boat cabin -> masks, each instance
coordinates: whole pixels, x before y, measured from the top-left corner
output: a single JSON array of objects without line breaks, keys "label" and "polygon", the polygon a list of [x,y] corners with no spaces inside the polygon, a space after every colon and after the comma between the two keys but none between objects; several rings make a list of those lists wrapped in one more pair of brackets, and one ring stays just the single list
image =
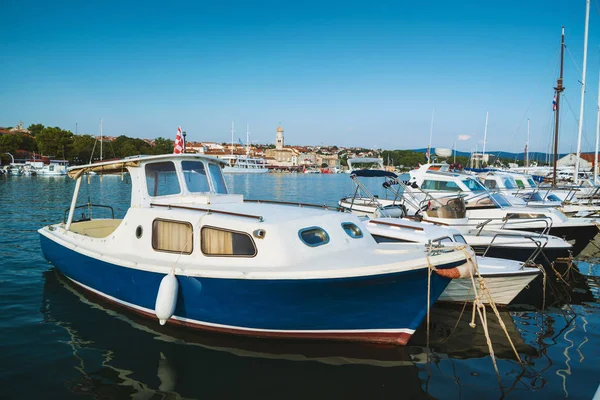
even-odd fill
[{"label": "boat cabin", "polygon": [[[349,248],[370,247],[375,241],[359,227],[360,221],[349,213],[335,212],[323,206],[244,200],[243,195],[229,193],[222,171],[222,161],[214,158],[196,155],[164,155],[133,158],[72,168],[68,174],[77,180],[74,196],[67,220],[61,227],[69,233],[100,240],[104,249],[109,245],[134,249],[141,254],[169,260],[176,255],[197,257],[252,258],[244,263],[264,267],[284,264],[291,265],[297,259],[313,257],[317,258]],[[75,210],[89,205],[76,206],[79,189],[84,175],[91,172],[102,174],[129,173],[132,186],[130,207],[123,219],[108,218],[75,220]],[[213,258],[211,265],[235,266],[236,261],[217,261]]]}]

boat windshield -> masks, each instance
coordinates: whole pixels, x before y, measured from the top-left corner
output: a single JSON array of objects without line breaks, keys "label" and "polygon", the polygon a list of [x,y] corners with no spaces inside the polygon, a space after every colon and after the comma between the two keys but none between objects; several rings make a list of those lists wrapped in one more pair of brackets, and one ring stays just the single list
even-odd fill
[{"label": "boat windshield", "polygon": [[503,180],[504,185],[506,189],[512,189],[516,188],[516,182],[513,181],[512,178],[508,177],[505,177]]},{"label": "boat windshield", "polygon": [[226,194],[228,193],[227,189],[220,166],[212,163],[209,163],[209,169],[211,178],[215,192],[221,194]]},{"label": "boat windshield", "polygon": [[472,191],[483,191],[487,190],[484,186],[480,184],[477,180],[473,179],[464,179],[466,180],[462,180],[462,182],[466,187]]},{"label": "boat windshield", "polygon": [[145,167],[146,182],[148,194],[155,197],[177,194],[181,192],[174,163],[169,161],[167,162],[159,162],[148,164]]},{"label": "boat windshield", "polygon": [[511,207],[511,204],[502,194],[498,193],[494,193],[489,196],[494,200],[494,202],[497,204],[501,207]]},{"label": "boat windshield", "polygon": [[182,165],[183,174],[188,191],[193,193],[204,192],[210,192],[210,188],[207,175],[205,168],[204,163],[200,161],[182,161],[181,165]]},{"label": "boat windshield", "polygon": [[537,186],[535,182],[532,178],[527,178],[527,181],[530,187],[532,188],[536,188]]}]

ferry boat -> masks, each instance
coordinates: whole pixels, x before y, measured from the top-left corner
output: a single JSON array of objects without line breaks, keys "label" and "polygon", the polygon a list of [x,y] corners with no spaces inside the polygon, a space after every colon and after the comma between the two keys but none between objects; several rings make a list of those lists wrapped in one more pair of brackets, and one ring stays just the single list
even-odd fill
[{"label": "ferry boat", "polygon": [[254,174],[267,173],[269,170],[266,165],[264,159],[248,157],[248,156],[234,156],[223,156],[222,159],[227,163],[223,169],[223,173],[234,173],[238,174],[243,173],[243,174],[250,173]]},{"label": "ferry boat", "polygon": [[[468,249],[429,249],[422,244],[378,244],[355,215],[315,206],[245,201],[242,195],[229,193],[222,172],[222,160],[195,154],[137,157],[69,168],[69,175],[77,181],[68,214],[63,221],[39,229],[44,257],[62,274],[79,286],[120,306],[154,319],[161,324],[168,323],[224,333],[270,338],[319,339],[405,344],[424,318],[428,305],[436,301],[453,278],[472,274],[474,254]],[[78,195],[86,174],[93,172],[102,174],[128,172],[132,186],[130,207],[122,219],[75,218],[75,210],[88,210],[91,204],[77,205]]]}]

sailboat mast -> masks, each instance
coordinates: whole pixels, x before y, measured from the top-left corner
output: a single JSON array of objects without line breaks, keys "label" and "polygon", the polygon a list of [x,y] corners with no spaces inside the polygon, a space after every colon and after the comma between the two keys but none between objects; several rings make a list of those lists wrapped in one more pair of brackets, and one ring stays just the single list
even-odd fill
[{"label": "sailboat mast", "polygon": [[485,123],[484,136],[482,154],[482,165],[485,161],[485,152],[487,136],[488,122],[488,112],[486,112],[486,119]]},{"label": "sailboat mast", "polygon": [[431,152],[432,136],[434,120],[435,109],[433,109],[432,114],[430,130],[430,134],[428,147],[427,156],[427,162],[430,163],[431,157]]},{"label": "sailboat mast", "polygon": [[597,113],[596,136],[595,146],[594,169],[594,184],[597,184],[598,172],[598,155],[600,135],[600,67],[599,70],[599,79],[598,94]]},{"label": "sailboat mast", "polygon": [[249,128],[249,124],[247,124],[247,133],[246,150],[246,156],[249,157],[250,155],[250,147],[249,134],[250,136]]},{"label": "sailboat mast", "polygon": [[527,123],[527,139],[525,147],[525,167],[529,167],[529,148],[530,128],[530,121],[528,118]]},{"label": "sailboat mast", "polygon": [[579,172],[581,149],[581,144],[583,125],[586,80],[587,53],[588,39],[589,14],[590,8],[590,0],[586,0],[586,14],[584,36],[583,70],[582,71],[580,111],[578,127],[578,139],[577,154],[574,180],[575,184],[579,184]]},{"label": "sailboat mast", "polygon": [[234,153],[233,149],[234,145],[234,131],[235,133],[234,126],[234,121],[232,121],[231,136],[231,153],[232,157]]},{"label": "sailboat mast", "polygon": [[100,125],[100,161],[104,160],[103,159],[103,137],[102,124],[103,120],[101,118]]},{"label": "sailboat mast", "polygon": [[563,85],[564,57],[564,50],[565,46],[564,41],[564,26],[562,27],[561,42],[561,50],[560,71],[560,75],[557,81],[557,86],[554,88],[556,93],[555,116],[555,127],[554,144],[553,167],[553,175],[552,186],[556,187],[556,176],[558,145],[559,120],[560,100],[560,96],[561,92],[565,89]]}]

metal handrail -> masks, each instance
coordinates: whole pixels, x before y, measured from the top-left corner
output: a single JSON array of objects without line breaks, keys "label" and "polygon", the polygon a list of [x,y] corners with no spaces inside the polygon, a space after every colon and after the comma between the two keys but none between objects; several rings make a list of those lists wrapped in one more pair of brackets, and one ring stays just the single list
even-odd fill
[{"label": "metal handrail", "polygon": [[[536,241],[530,236],[520,236],[523,238],[531,240],[536,246],[536,248],[528,258],[527,261],[535,259],[539,253],[541,249],[541,241]],[[498,237],[514,237],[518,235],[506,233],[496,233],[488,245],[482,256],[485,257],[487,253],[490,249],[492,245]],[[521,244],[523,242],[512,242],[502,243],[501,245]],[[544,238],[547,245],[548,239]]]},{"label": "metal handrail", "polygon": [[420,231],[424,231],[424,228],[420,227],[415,227],[413,226],[396,223],[392,223],[384,221],[373,220],[369,220],[368,222],[374,224],[389,226],[394,227],[406,228],[408,229]]},{"label": "metal handrail", "polygon": [[151,203],[150,206],[153,207],[164,207],[170,209],[181,209],[195,211],[202,211],[208,214],[215,213],[233,216],[246,218],[250,218],[257,219],[262,223],[265,219],[261,216],[249,214],[238,213],[220,210],[195,207],[182,206],[167,204],[163,204]]},{"label": "metal handrail", "polygon": [[259,204],[263,203],[270,204],[277,204],[304,207],[321,208],[330,211],[338,211],[342,212],[346,211],[341,207],[337,206],[329,206],[325,204],[321,205],[317,204],[304,203],[272,200],[250,199],[244,199],[244,202],[256,203]]},{"label": "metal handrail", "polygon": [[[106,208],[111,210],[111,218],[113,219],[115,218],[114,214],[114,210],[113,207],[107,205],[93,204],[88,202],[87,204],[77,206],[73,209],[76,210],[81,208],[85,208],[87,207],[89,211],[90,209],[90,214],[89,219],[91,219],[91,208],[94,207],[102,208]],[[68,212],[70,211],[70,207],[66,208],[64,214],[63,219],[63,223],[66,223],[67,219]]]}]

